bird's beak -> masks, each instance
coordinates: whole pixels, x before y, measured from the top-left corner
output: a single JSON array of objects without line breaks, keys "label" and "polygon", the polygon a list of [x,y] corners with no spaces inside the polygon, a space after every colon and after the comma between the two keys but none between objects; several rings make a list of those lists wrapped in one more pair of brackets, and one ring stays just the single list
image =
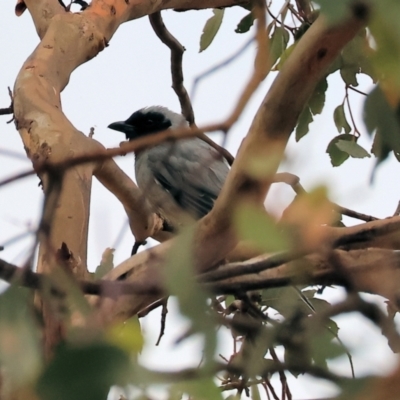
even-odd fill
[{"label": "bird's beak", "polygon": [[124,121],[120,121],[112,123],[107,127],[109,128],[120,132],[125,133],[127,139],[133,139],[131,138],[135,137],[135,130],[133,126],[128,124]]}]

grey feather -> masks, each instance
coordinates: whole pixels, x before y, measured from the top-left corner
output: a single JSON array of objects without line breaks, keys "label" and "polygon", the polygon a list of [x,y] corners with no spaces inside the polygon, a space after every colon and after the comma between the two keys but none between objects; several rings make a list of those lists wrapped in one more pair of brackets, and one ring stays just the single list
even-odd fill
[{"label": "grey feather", "polygon": [[[138,185],[154,208],[170,225],[176,228],[194,221],[206,215],[212,208],[220,192],[229,171],[227,163],[215,149],[197,137],[173,142],[165,142],[137,153],[135,161],[135,172]],[[111,124],[110,128],[123,131],[130,140],[137,137],[158,132],[167,128],[171,129],[188,124],[183,116],[160,106],[154,106],[137,111],[127,121]],[[159,124],[159,129],[153,124],[149,125],[149,115]]]}]

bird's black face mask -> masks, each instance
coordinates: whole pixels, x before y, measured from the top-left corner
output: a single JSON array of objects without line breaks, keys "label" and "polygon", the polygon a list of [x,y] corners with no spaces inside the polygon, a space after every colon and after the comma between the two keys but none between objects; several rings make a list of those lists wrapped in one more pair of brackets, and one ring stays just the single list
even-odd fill
[{"label": "bird's black face mask", "polygon": [[167,129],[171,126],[171,121],[162,114],[158,112],[149,111],[149,112],[137,111],[130,116],[126,121],[115,122],[109,125],[108,128],[125,133],[127,139],[132,140],[137,138],[143,136],[163,131]]}]

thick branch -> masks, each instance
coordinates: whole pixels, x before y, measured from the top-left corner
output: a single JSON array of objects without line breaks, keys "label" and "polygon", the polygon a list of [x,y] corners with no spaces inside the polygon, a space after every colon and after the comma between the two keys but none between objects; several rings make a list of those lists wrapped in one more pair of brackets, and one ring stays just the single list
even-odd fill
[{"label": "thick branch", "polygon": [[[237,270],[240,264],[236,263],[223,266],[216,271],[223,279],[215,280],[213,274],[200,276],[202,285],[217,294],[240,293],[244,291],[285,286],[295,284],[343,285],[350,278],[356,290],[381,295],[399,304],[400,300],[398,295],[400,278],[400,255],[396,252],[380,249],[366,249],[353,251],[335,250],[329,253],[310,255],[299,260],[285,263],[273,268],[268,268],[269,256],[264,256],[242,263],[243,274],[238,275]],[[78,280],[77,284],[85,294],[102,295],[102,305],[111,304],[110,299],[120,297],[118,318],[124,319],[140,311],[151,298],[157,299],[163,295],[163,287],[159,274],[155,273],[150,277],[139,277],[140,266],[131,272],[138,278],[134,282],[128,277],[122,280],[116,280],[115,270],[110,272],[104,279],[97,281]],[[23,274],[21,269],[0,259],[0,279],[10,282],[18,282],[23,285],[35,289],[40,289],[43,285],[43,280],[48,278],[42,274],[29,271]],[[132,304],[130,295],[140,295],[140,302]],[[341,266],[340,271],[332,265],[331,260],[332,256]],[[53,292],[58,293],[63,291],[54,285]],[[266,266],[265,270],[259,268],[262,263]],[[346,273],[345,280],[342,272]],[[126,307],[122,309],[121,304]]]}]

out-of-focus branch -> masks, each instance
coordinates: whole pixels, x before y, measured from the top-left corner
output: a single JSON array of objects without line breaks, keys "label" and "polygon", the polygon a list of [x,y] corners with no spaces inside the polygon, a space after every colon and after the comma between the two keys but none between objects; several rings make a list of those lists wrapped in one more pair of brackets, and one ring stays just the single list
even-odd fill
[{"label": "out-of-focus branch", "polygon": [[[239,292],[298,284],[345,285],[345,281],[350,278],[356,290],[380,295],[393,301],[395,305],[400,306],[399,290],[400,268],[400,256],[396,252],[382,249],[365,249],[348,251],[340,250],[333,250],[332,253],[340,263],[342,267],[341,271],[336,270],[332,265],[327,253],[310,255],[300,260],[288,263],[272,269],[266,269],[260,272],[228,278],[205,284],[206,288],[220,294]],[[348,275],[345,280],[342,273],[344,270]],[[249,266],[250,261],[244,265]],[[258,258],[253,262],[259,262]]]},{"label": "out-of-focus branch", "polygon": [[[241,293],[245,291],[299,284],[344,285],[343,271],[347,274],[346,279],[351,278],[356,290],[381,295],[391,300],[399,307],[400,301],[399,294],[400,260],[400,255],[392,251],[380,249],[351,250],[332,250],[331,254],[341,263],[342,271],[335,269],[330,262],[328,253],[309,255],[298,261],[283,263],[278,267],[270,269],[259,269],[260,258],[242,263],[245,270],[244,274],[237,274],[236,269],[239,264],[228,265],[221,267],[216,272],[224,272],[222,279],[214,280],[212,274],[201,276],[202,285],[213,292],[221,294],[234,293]],[[107,303],[108,298],[113,298],[121,296],[118,309],[118,317],[124,319],[144,309],[144,304],[151,298],[160,298],[163,294],[163,286],[159,273],[155,272],[152,276],[145,279],[132,280],[128,278],[121,280],[116,280],[115,270],[108,274],[100,281],[77,280],[77,284],[85,294],[102,295],[101,303]],[[15,282],[34,289],[40,288],[43,283],[42,279],[49,279],[45,275],[28,271],[23,275],[21,269],[0,259],[0,279],[10,282]],[[140,296],[140,303],[134,303],[130,301],[135,294]],[[251,267],[252,263],[256,266],[257,272],[251,273]],[[55,285],[53,291],[61,291]],[[264,256],[267,265],[269,256]],[[126,308],[120,307],[123,303]]]},{"label": "out-of-focus branch", "polygon": [[[149,294],[154,293],[161,297],[162,293],[158,284],[153,285],[149,282],[145,284],[127,283],[123,281],[108,281],[106,280],[92,281],[82,279],[75,282],[76,284],[81,289],[83,293],[90,295],[109,296],[123,295],[135,293],[142,294]],[[33,289],[40,289],[50,283],[51,285],[50,293],[56,295],[65,294],[65,288],[58,288],[56,283],[52,281],[47,275],[30,271],[23,271],[23,269],[0,259],[0,279],[10,283],[15,283]]]}]

